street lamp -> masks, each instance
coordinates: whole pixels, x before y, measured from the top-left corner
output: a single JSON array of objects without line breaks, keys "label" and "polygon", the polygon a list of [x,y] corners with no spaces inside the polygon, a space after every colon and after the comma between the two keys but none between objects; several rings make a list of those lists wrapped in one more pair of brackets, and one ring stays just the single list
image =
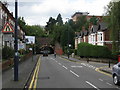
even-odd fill
[{"label": "street lamp", "polygon": [[69,57],[69,32],[68,28],[69,30],[68,26],[68,22],[69,18],[65,18],[67,19],[67,24],[68,36],[68,41],[67,45],[68,51],[68,59]]},{"label": "street lamp", "polygon": [[34,51],[33,53],[34,46],[33,41],[31,41],[32,49],[32,62],[33,60],[33,55]]},{"label": "street lamp", "polygon": [[17,29],[18,23],[18,14],[17,16],[18,12],[18,6],[17,8],[18,4],[18,2],[19,1],[15,0],[15,40],[14,44],[15,42],[14,47],[15,51],[14,62],[14,81],[18,81],[18,36],[17,38],[18,32],[18,27]]}]

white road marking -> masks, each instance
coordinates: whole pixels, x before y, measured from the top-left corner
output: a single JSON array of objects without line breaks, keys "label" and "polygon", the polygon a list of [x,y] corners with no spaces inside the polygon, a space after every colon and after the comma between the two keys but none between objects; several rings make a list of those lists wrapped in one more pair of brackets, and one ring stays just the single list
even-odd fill
[{"label": "white road marking", "polygon": [[84,66],[82,66],[72,66],[70,67],[77,68],[77,67],[80,68]]},{"label": "white road marking", "polygon": [[102,81],[104,80],[100,79],[98,80]]},{"label": "white road marking", "polygon": [[110,85],[111,86],[113,85],[107,82],[106,84]]},{"label": "white road marking", "polygon": [[60,65],[61,65],[61,63],[57,63]]},{"label": "white road marking", "polygon": [[91,83],[87,81],[85,82],[90,85],[94,88],[98,90],[100,90],[100,89],[96,87],[96,86]]},{"label": "white road marking", "polygon": [[68,69],[67,67],[63,66],[63,68]]},{"label": "white road marking", "polygon": [[70,71],[71,73],[78,77],[80,76],[78,75],[74,72],[71,70]]},{"label": "white road marking", "polygon": [[50,58],[53,60],[56,60],[52,58]]},{"label": "white road marking", "polygon": [[80,64],[90,68],[95,69],[97,68],[89,64],[83,63]]}]

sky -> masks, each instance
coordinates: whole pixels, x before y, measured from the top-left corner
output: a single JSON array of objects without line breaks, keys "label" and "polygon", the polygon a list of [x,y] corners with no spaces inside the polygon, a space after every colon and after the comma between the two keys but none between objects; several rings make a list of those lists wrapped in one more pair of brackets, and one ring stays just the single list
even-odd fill
[{"label": "sky", "polygon": [[[89,15],[103,15],[105,11],[104,8],[104,7],[108,5],[108,3],[112,0],[18,0],[18,16],[20,16],[24,17],[25,21],[28,25],[42,25],[42,26],[46,25],[46,22],[48,22],[49,18],[52,17],[56,19],[59,13],[60,13],[64,22],[68,20],[65,18],[69,18],[70,19],[72,15],[76,12],[89,12]],[[9,11],[14,13],[15,9],[14,8],[14,4],[15,0],[3,0],[6,1],[9,3],[8,7]]]}]

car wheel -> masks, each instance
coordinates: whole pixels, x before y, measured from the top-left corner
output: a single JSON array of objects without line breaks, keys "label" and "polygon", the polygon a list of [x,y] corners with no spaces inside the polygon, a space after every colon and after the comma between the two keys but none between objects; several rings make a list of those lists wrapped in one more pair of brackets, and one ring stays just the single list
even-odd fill
[{"label": "car wheel", "polygon": [[116,86],[118,83],[118,78],[116,74],[113,78],[113,81]]}]

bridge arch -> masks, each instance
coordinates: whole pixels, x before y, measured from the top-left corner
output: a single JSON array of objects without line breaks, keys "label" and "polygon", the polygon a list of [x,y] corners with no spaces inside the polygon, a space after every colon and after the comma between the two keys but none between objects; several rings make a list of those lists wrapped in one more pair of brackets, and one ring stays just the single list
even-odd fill
[{"label": "bridge arch", "polygon": [[46,50],[50,53],[48,54],[54,54],[54,47],[51,45],[42,45],[44,46],[40,47],[40,53],[42,54],[43,51]]}]

